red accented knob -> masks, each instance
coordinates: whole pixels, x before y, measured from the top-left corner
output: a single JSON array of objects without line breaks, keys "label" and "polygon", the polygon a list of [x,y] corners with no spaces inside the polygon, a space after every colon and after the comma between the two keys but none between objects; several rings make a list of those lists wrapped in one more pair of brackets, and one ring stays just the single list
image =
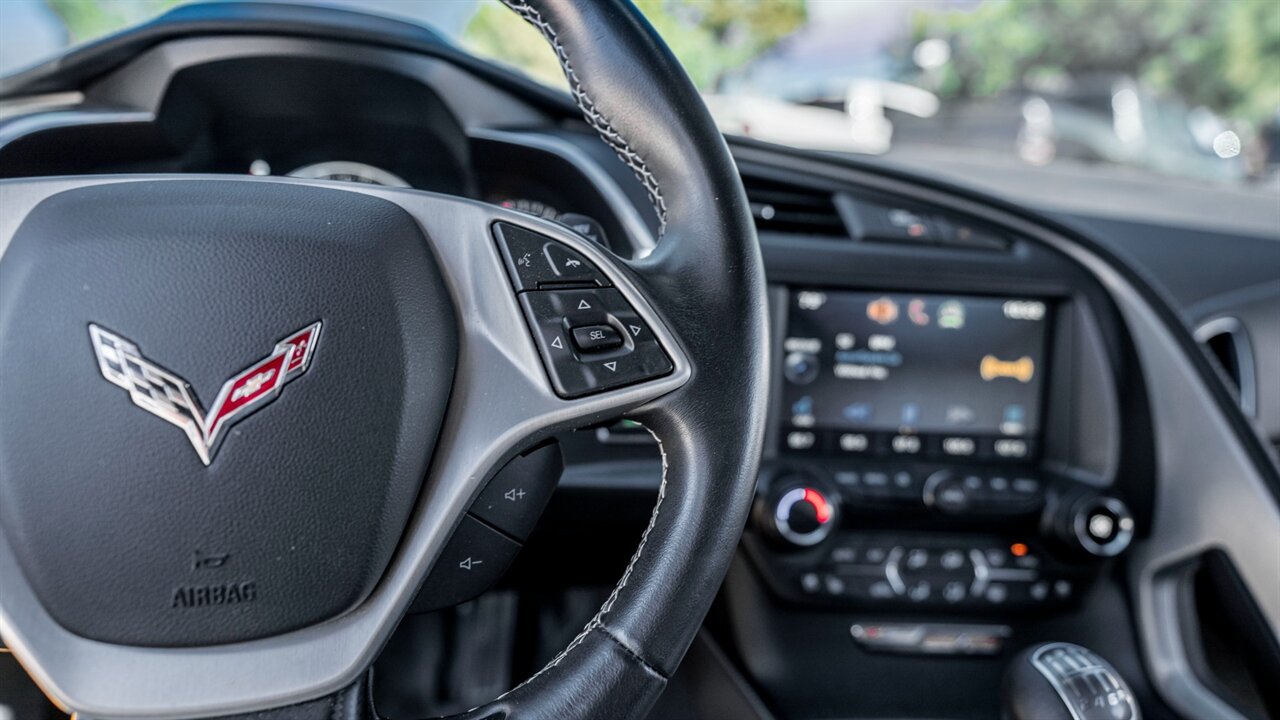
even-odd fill
[{"label": "red accented knob", "polygon": [[793,486],[782,493],[773,507],[773,519],[774,528],[782,539],[794,545],[804,547],[816,545],[826,538],[837,524],[837,505],[826,493],[812,486]]}]

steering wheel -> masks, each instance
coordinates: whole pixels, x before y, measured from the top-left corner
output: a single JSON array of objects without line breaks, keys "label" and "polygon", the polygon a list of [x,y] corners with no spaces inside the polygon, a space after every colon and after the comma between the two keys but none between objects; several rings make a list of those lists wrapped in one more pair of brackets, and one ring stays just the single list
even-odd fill
[{"label": "steering wheel", "polygon": [[[745,522],[761,451],[768,385],[764,277],[746,197],[723,140],[682,68],[633,6],[623,0],[506,2],[544,34],[558,55],[584,116],[645,185],[661,222],[660,242],[648,258],[622,260],[555,224],[474,201],[407,190],[295,179],[133,175],[15,180],[0,184],[0,517],[0,635],[43,689],[82,717],[369,717],[368,668],[442,555],[486,481],[502,464],[557,432],[623,416],[640,420],[660,441],[664,471],[657,506],[625,573],[595,617],[548,667],[467,718],[643,718],[686,652],[722,580]],[[610,350],[574,349],[572,332],[585,322],[614,339]]]}]

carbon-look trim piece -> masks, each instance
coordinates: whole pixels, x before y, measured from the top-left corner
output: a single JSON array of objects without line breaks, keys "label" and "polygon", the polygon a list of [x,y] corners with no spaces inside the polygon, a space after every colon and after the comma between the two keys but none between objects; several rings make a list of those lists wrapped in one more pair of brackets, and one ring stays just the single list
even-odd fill
[{"label": "carbon-look trim piece", "polygon": [[[87,640],[65,630],[41,607],[2,532],[0,540],[0,636],[40,686],[69,710],[97,718],[192,718],[249,712],[308,700],[346,687],[370,664],[414,596],[455,526],[491,471],[524,448],[556,432],[614,418],[684,385],[692,371],[679,343],[611,255],[560,225],[478,202],[422,192],[339,182],[229,176],[156,176],[140,175],[0,181],[0,259],[26,214],[42,200],[61,191],[87,186],[150,180],[201,180],[308,185],[376,196],[398,204],[423,227],[459,313],[460,351],[452,396],[431,469],[395,559],[369,598],[350,612],[322,624],[268,638],[215,647],[165,648],[122,646]],[[572,401],[560,399],[551,389],[488,228],[498,220],[531,228],[576,250],[600,268],[653,331],[674,362],[675,370],[663,378]]]}]

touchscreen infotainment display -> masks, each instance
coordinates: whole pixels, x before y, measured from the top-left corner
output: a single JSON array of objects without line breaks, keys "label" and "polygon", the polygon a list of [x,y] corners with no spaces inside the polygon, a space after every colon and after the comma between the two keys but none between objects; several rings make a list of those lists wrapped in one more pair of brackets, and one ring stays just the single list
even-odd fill
[{"label": "touchscreen infotainment display", "polygon": [[[1000,446],[1015,457],[1025,455],[1027,442],[1039,432],[1049,313],[1045,302],[1034,299],[919,294],[839,292],[818,290],[798,290],[791,293],[783,357],[784,413],[791,429],[801,429],[791,445],[817,444],[819,431],[939,436],[943,442],[954,436],[953,449],[976,451],[977,438],[984,438],[988,447]],[[857,445],[867,440],[849,440],[838,436],[831,442]],[[1000,438],[1024,439],[1000,444]]]}]

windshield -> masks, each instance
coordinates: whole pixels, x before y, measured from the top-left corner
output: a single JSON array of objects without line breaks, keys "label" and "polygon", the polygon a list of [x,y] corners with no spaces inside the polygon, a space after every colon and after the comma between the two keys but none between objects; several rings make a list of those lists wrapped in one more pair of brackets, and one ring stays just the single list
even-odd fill
[{"label": "windshield", "polygon": [[[1280,4],[1271,0],[1048,0],[1041,2],[977,0],[638,0],[637,4],[683,62],[724,132],[803,148],[881,158],[910,166],[959,169],[978,175],[1050,173],[1273,189],[1280,187]],[[464,48],[507,65],[551,86],[565,87],[556,59],[538,33],[492,0],[329,0],[323,3],[392,16],[427,25]],[[180,0],[0,0],[0,73],[9,73],[76,45],[153,17]]]}]

